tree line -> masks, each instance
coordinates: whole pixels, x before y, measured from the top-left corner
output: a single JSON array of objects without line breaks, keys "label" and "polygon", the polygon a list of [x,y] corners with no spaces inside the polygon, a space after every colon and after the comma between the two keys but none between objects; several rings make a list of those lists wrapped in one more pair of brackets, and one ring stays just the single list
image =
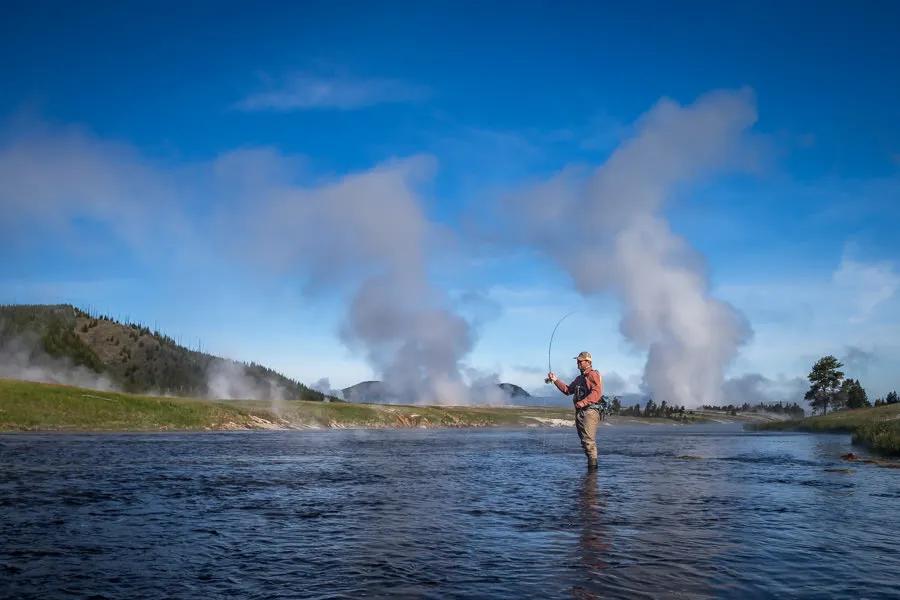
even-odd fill
[{"label": "tree line", "polygon": [[642,417],[668,418],[678,420],[685,420],[689,419],[689,415],[694,415],[693,411],[686,411],[685,406],[677,406],[669,405],[665,400],[657,404],[652,397],[648,398],[643,408],[639,403],[629,407],[622,407],[621,400],[617,395],[611,398],[605,395],[601,397],[601,405],[605,407],[608,413],[614,415]]},{"label": "tree line", "polygon": [[716,405],[703,405],[702,409],[727,412],[732,415],[736,415],[739,412],[763,412],[789,415],[793,417],[802,417],[805,413],[803,408],[796,402],[788,404],[787,402],[762,403],[751,405],[746,402],[740,405],[729,404],[720,406]]},{"label": "tree line", "polygon": [[[664,400],[658,404],[652,397],[647,399],[643,406],[639,403],[627,407],[622,405],[620,397],[616,396],[610,397],[604,395],[601,399],[601,405],[605,412],[612,415],[642,417],[667,418],[677,420],[691,420],[695,415],[695,411],[686,409],[684,406],[670,405]],[[764,412],[786,414],[796,418],[804,416],[804,410],[798,403],[776,402],[751,405],[746,402],[740,405],[729,404],[720,406],[714,405],[702,405],[703,410],[726,412],[731,415],[735,415],[740,412]]]}]

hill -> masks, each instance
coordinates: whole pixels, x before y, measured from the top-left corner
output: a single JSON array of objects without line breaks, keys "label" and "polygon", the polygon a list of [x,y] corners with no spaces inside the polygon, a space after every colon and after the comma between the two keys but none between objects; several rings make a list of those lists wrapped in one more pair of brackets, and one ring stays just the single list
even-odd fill
[{"label": "hill", "polygon": [[526,399],[531,397],[531,394],[519,386],[511,383],[501,383],[497,386],[503,391],[509,395],[510,399],[514,402],[519,399]]},{"label": "hill", "polygon": [[348,402],[359,403],[391,403],[395,400],[381,381],[364,381],[357,384],[341,389],[343,399]]},{"label": "hill", "polygon": [[259,364],[247,364],[188,349],[178,344],[171,338],[138,324],[124,324],[105,316],[95,316],[71,305],[0,305],[0,377],[81,385],[85,387],[174,396],[222,398],[251,398],[263,400],[298,400],[322,401],[325,395]]}]

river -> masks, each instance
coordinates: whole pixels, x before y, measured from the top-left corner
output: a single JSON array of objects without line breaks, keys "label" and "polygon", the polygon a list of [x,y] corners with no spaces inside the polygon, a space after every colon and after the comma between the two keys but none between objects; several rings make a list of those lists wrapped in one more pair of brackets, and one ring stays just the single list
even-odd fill
[{"label": "river", "polygon": [[785,597],[897,597],[900,589],[900,470],[840,461],[840,454],[850,451],[849,436],[743,432],[735,426],[601,427],[599,473],[587,474],[574,429],[348,430],[174,434],[13,434],[0,436],[0,598],[318,598],[359,597],[488,598]]}]

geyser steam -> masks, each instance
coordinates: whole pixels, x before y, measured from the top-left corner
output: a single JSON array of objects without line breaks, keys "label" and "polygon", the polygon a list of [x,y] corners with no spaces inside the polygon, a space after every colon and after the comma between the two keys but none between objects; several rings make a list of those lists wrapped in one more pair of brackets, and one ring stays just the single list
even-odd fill
[{"label": "geyser steam", "polygon": [[[315,187],[303,187],[290,184],[273,186],[261,194],[258,181],[252,185],[253,209],[242,221],[250,224],[253,246],[247,250],[270,262],[285,265],[303,265],[314,287],[333,282],[350,281],[355,288],[340,335],[346,344],[364,354],[394,396],[404,401],[452,404],[468,404],[470,392],[462,378],[460,361],[474,345],[471,325],[452,310],[448,297],[427,280],[427,243],[433,233],[416,190],[417,183],[432,170],[431,160],[420,157],[395,161]],[[241,156],[228,156],[230,168],[241,162]],[[260,155],[252,156],[253,165],[259,165]],[[268,172],[282,172],[286,169],[272,167]],[[276,155],[270,155],[268,160],[284,160]]]},{"label": "geyser steam", "polygon": [[680,405],[719,404],[725,368],[750,333],[746,320],[731,306],[711,297],[702,258],[680,237],[672,232],[663,214],[664,203],[679,187],[740,164],[749,143],[747,131],[756,120],[755,102],[749,90],[710,93],[687,107],[664,99],[639,120],[634,137],[622,143],[603,165],[589,172],[570,169],[510,200],[509,213],[519,215],[525,241],[537,246],[564,267],[584,295],[612,290],[623,302],[624,313],[620,326],[623,336],[647,352],[643,386],[658,400]]}]

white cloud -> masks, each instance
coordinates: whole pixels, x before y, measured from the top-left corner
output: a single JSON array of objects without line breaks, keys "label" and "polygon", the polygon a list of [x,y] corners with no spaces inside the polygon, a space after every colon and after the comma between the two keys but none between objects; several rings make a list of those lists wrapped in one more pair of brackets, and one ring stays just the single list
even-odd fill
[{"label": "white cloud", "polygon": [[[896,269],[891,263],[851,261],[850,268],[843,258],[833,271],[814,273],[799,271],[781,279],[767,278],[751,282],[733,283],[716,288],[716,293],[730,302],[747,315],[754,327],[754,338],[744,347],[730,372],[734,375],[743,372],[760,372],[772,377],[805,377],[815,360],[828,353],[845,359],[847,375],[859,379],[871,394],[881,395],[898,386],[895,365],[900,352],[900,302],[896,293],[887,296]],[[882,299],[873,305],[870,294]],[[841,272],[841,284],[835,278]]]},{"label": "white cloud", "polygon": [[833,282],[848,298],[855,311],[852,320],[859,322],[868,318],[876,307],[892,297],[900,286],[900,275],[895,271],[892,263],[886,261],[867,263],[849,258],[845,253],[840,265],[833,275]]},{"label": "white cloud", "polygon": [[328,77],[306,73],[294,73],[264,90],[252,94],[237,103],[235,108],[246,111],[290,111],[320,109],[352,110],[385,103],[405,103],[421,101],[430,94],[427,88],[398,80],[377,78],[355,78],[347,76],[332,76]]},{"label": "white cloud", "polygon": [[101,140],[76,127],[52,127],[40,122],[29,122],[0,138],[0,209],[4,217],[0,229],[12,238],[25,237],[37,227],[48,228],[56,235],[64,234],[67,240],[72,237],[75,223],[102,226],[102,232],[91,237],[82,236],[73,247],[81,251],[80,244],[106,245],[108,236],[149,257],[166,250],[190,248],[192,235],[180,203],[181,197],[176,190],[176,174],[153,166],[130,146]]}]

